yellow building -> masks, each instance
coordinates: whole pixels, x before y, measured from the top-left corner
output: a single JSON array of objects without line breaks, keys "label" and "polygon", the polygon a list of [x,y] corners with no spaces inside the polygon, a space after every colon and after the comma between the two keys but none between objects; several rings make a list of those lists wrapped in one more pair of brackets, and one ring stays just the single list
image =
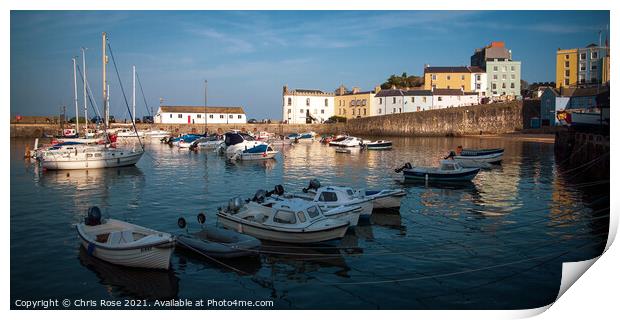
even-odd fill
[{"label": "yellow building", "polygon": [[461,89],[467,92],[478,91],[482,89],[473,87],[477,82],[481,82],[480,76],[486,72],[479,67],[474,66],[470,67],[463,66],[455,67],[434,67],[426,66],[424,70],[424,90],[439,89]]},{"label": "yellow building", "polygon": [[578,76],[578,49],[567,49],[565,50],[558,50],[556,58],[556,88],[565,87],[573,87],[577,85],[578,81],[577,74]]},{"label": "yellow building", "polygon": [[556,88],[598,85],[608,83],[610,78],[609,53],[609,47],[595,44],[591,44],[584,48],[564,49],[558,49],[556,55]]},{"label": "yellow building", "polygon": [[374,91],[360,91],[360,88],[354,87],[351,91],[347,91],[345,87],[341,85],[336,91],[336,94],[334,98],[334,113],[336,116],[345,117],[348,119],[353,118],[357,118],[370,116],[375,94],[381,90],[381,88],[376,86]]}]

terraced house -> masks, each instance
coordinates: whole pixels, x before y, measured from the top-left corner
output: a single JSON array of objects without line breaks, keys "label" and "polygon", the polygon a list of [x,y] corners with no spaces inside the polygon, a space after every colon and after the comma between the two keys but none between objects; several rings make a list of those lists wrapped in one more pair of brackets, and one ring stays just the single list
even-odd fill
[{"label": "terraced house", "polygon": [[481,98],[487,94],[487,75],[482,68],[475,66],[451,66],[433,67],[426,65],[424,69],[424,90],[439,89],[459,89],[465,92],[476,92]]},{"label": "terraced house", "polygon": [[520,98],[521,94],[521,62],[512,60],[512,51],[506,48],[504,41],[496,41],[482,48],[476,49],[474,53],[471,57],[471,65],[483,69],[486,73],[487,80],[486,89],[486,96],[496,100],[510,100]]},{"label": "terraced house", "polygon": [[349,92],[342,84],[336,91],[334,99],[334,107],[335,115],[348,118],[357,118],[371,116],[373,108],[375,94],[381,91],[381,88],[377,86],[374,91],[361,91],[359,87],[354,87]]},{"label": "terraced house", "polygon": [[582,86],[603,85],[609,83],[610,66],[609,63],[609,47],[593,44],[591,44],[584,48],[564,49],[558,49],[556,56],[556,88],[564,88]]}]

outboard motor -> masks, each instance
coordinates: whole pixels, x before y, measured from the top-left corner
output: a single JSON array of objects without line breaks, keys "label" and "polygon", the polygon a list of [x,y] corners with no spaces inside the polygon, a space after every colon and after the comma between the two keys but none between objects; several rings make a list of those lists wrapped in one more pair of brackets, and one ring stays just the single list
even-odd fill
[{"label": "outboard motor", "polygon": [[265,190],[261,189],[257,190],[257,191],[252,199],[252,201],[254,201],[258,203],[260,203],[264,202],[265,198],[267,197],[267,193]]},{"label": "outboard motor", "polygon": [[271,193],[278,195],[278,196],[282,196],[284,193],[284,188],[281,184],[275,186],[273,192]]},{"label": "outboard motor", "polygon": [[310,190],[319,190],[317,189],[321,187],[320,181],[319,180],[315,178],[310,180],[309,185],[307,188],[303,188],[302,190],[305,194],[306,193]]},{"label": "outboard motor", "polygon": [[100,209],[96,206],[93,206],[88,209],[87,217],[85,219],[85,224],[89,226],[93,226],[100,225],[101,223],[101,213]]},{"label": "outboard motor", "polygon": [[453,159],[456,154],[454,151],[450,151],[449,155],[444,158],[444,160],[449,159]]},{"label": "outboard motor", "polygon": [[405,166],[395,169],[396,174],[401,172],[405,169],[411,169],[412,167],[412,165],[408,162],[403,165]]},{"label": "outboard motor", "polygon": [[230,199],[228,205],[228,211],[232,213],[237,213],[242,206],[243,205],[243,201],[240,197],[237,197]]}]

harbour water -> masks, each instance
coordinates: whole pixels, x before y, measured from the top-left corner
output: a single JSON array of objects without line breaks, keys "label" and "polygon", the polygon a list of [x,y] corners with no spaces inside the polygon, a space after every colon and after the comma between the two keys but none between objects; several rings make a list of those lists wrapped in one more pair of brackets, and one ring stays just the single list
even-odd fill
[{"label": "harbour water", "polygon": [[[32,140],[11,139],[11,214],[11,308],[15,299],[168,299],[172,298],[207,299],[272,300],[276,309],[518,309],[539,307],[553,302],[558,294],[562,262],[590,259],[600,254],[606,242],[609,219],[609,181],[593,181],[579,175],[579,170],[567,169],[554,156],[552,143],[528,142],[515,139],[463,138],[396,138],[392,151],[368,151],[341,154],[317,142],[286,147],[273,161],[228,163],[211,151],[189,152],[157,143],[147,144],[147,152],[136,166],[117,169],[42,172],[33,162],[23,159],[25,148]],[[215,211],[233,196],[251,197],[257,189],[270,189],[281,183],[288,190],[300,191],[314,177],[324,185],[335,184],[365,188],[404,188],[407,194],[400,210],[375,212],[369,221],[363,221],[338,242],[310,246],[264,243],[257,258],[216,261],[178,250],[173,254],[171,271],[147,271],[114,266],[90,257],[80,248],[74,226],[83,219],[89,206],[100,206],[104,215],[163,231],[180,233],[175,221],[183,215],[190,223],[190,230],[197,230],[196,213],[206,212],[208,224],[216,224]],[[417,165],[433,165],[458,145],[474,148],[504,147],[505,151],[503,165],[481,172],[471,184],[446,185],[404,184],[393,169],[407,162]]]}]

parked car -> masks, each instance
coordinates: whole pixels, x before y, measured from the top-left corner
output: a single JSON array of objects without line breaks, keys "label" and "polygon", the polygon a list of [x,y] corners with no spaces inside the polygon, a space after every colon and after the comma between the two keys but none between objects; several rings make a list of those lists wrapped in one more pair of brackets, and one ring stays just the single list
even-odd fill
[{"label": "parked car", "polygon": [[333,119],[329,119],[323,122],[325,124],[332,124],[337,123],[337,121]]},{"label": "parked car", "polygon": [[136,118],[135,121],[135,123],[142,123],[141,119],[140,118]]},{"label": "parked car", "polygon": [[251,124],[255,124],[259,122],[255,119],[253,117],[251,120],[250,118],[247,122]]},{"label": "parked car", "polygon": [[143,116],[142,121],[143,123],[147,123],[149,124],[154,123],[153,118],[152,116]]}]

